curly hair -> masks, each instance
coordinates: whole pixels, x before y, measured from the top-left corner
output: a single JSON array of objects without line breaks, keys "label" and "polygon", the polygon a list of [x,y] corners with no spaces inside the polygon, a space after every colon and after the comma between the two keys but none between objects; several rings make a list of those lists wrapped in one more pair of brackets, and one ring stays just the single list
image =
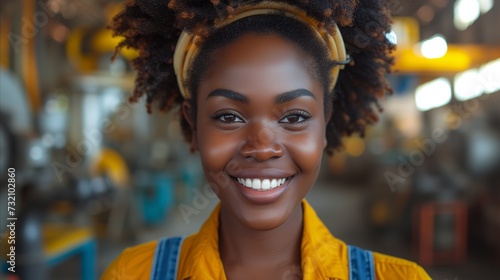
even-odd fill
[{"label": "curly hair", "polygon": [[[340,73],[333,93],[325,92],[325,109],[332,109],[332,117],[327,125],[326,131],[327,145],[326,150],[329,154],[342,146],[341,138],[358,132],[362,137],[367,126],[378,121],[378,113],[382,110],[377,100],[393,92],[385,76],[390,73],[393,62],[392,52],[396,47],[385,37],[391,26],[391,13],[387,2],[383,0],[299,0],[281,1],[274,1],[296,6],[328,27],[337,24],[346,45],[346,50],[353,61]],[[230,17],[238,6],[262,2],[264,0],[215,0],[205,1],[183,0],[171,0],[167,3],[163,0],[127,0],[125,9],[116,16],[110,26],[116,36],[123,36],[124,40],[117,46],[115,56],[123,47],[137,49],[140,55],[131,62],[137,73],[135,88],[129,102],[137,102],[140,97],[146,95],[146,106],[151,113],[153,103],[162,111],[168,112],[184,101],[178,86],[173,67],[173,57],[177,41],[182,31],[186,30],[219,44],[212,44],[214,49],[244,34],[240,29],[227,40],[211,40],[211,36],[218,33],[213,26],[216,20]],[[305,47],[312,36],[293,36],[294,32],[280,31],[278,27],[270,27],[259,32],[274,32],[296,43],[312,57],[316,65],[312,67],[319,71],[320,81],[326,83],[324,78],[327,68],[321,58],[324,54],[322,49]],[[181,124],[185,140],[191,142],[191,133],[187,121],[181,113]],[[203,71],[199,70],[192,72],[189,87],[195,90]],[[200,59],[195,59],[194,64],[201,63],[196,69],[204,68]],[[196,98],[191,98],[193,107],[196,108]],[[258,27],[250,30],[259,33]]]}]

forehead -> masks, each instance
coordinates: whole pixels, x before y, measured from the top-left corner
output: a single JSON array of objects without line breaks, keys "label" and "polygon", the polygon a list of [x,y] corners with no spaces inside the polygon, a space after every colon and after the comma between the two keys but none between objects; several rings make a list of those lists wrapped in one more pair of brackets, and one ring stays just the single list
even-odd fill
[{"label": "forehead", "polygon": [[215,51],[211,57],[211,61],[204,78],[199,85],[199,95],[218,88],[224,88],[243,93],[261,92],[274,93],[281,93],[299,88],[311,89],[319,82],[315,80],[307,64],[306,55],[292,42],[278,35],[270,34],[260,34],[248,33],[235,41]]}]

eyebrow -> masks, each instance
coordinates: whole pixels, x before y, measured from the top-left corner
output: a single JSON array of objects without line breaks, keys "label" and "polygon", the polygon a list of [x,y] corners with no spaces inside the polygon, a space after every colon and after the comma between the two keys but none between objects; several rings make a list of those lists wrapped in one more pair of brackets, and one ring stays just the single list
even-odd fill
[{"label": "eyebrow", "polygon": [[283,93],[276,97],[275,102],[277,104],[282,104],[290,101],[297,98],[305,96],[307,97],[311,97],[314,99],[316,99],[314,95],[309,91],[305,89],[296,89],[298,90],[294,90],[287,92]]},{"label": "eyebrow", "polygon": [[223,97],[245,104],[249,104],[249,99],[245,96],[239,93],[230,90],[224,89],[217,89],[213,91],[207,96],[206,100],[212,97],[220,96]]},{"label": "eyebrow", "polygon": [[[279,95],[275,98],[275,104],[281,104],[289,102],[297,98],[302,97],[311,97],[314,99],[316,99],[314,95],[309,91],[305,89],[298,89],[283,93]],[[231,90],[225,89],[216,89],[207,96],[206,100],[212,97],[221,96],[235,101],[240,103],[247,104],[249,103],[249,98],[244,95],[240,93]]]}]

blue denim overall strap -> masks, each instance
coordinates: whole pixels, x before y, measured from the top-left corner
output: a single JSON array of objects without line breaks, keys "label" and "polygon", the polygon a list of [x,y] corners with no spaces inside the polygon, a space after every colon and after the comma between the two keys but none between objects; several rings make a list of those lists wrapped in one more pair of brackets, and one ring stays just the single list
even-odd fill
[{"label": "blue denim overall strap", "polygon": [[375,280],[374,265],[373,255],[372,251],[364,250],[354,246],[348,245],[349,269],[349,280]]},{"label": "blue denim overall strap", "polygon": [[164,238],[158,241],[155,251],[151,273],[150,280],[176,280],[177,276],[178,262],[182,244],[184,237],[172,237],[170,238]]}]

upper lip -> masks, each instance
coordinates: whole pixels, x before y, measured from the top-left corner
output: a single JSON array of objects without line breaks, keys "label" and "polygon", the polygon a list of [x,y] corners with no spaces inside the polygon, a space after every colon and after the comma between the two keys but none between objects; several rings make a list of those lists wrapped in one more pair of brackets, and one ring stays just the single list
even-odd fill
[{"label": "upper lip", "polygon": [[294,175],[294,173],[289,172],[278,169],[270,168],[262,169],[258,169],[252,168],[250,169],[242,169],[228,174],[231,176],[237,178],[242,178],[247,179],[245,178],[258,179],[279,179],[286,178],[290,177]]}]

